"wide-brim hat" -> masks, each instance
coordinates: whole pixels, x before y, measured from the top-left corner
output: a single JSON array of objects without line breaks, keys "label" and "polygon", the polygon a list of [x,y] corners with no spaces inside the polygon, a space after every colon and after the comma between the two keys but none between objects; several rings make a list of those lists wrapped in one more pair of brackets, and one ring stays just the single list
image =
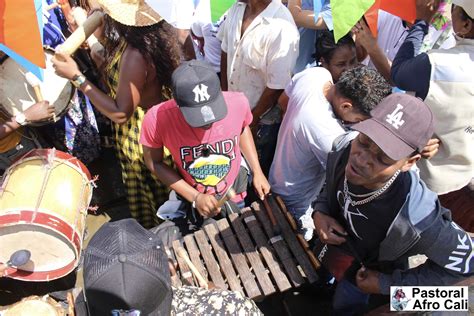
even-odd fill
[{"label": "wide-brim hat", "polygon": [[143,0],[97,0],[98,4],[103,8],[104,12],[110,16],[111,18],[120,23],[129,26],[134,26],[138,27],[149,26],[158,23],[164,19]]}]

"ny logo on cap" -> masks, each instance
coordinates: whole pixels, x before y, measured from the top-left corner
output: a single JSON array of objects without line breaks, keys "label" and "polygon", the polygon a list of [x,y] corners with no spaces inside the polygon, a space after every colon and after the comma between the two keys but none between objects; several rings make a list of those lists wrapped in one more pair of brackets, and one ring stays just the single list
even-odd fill
[{"label": "ny logo on cap", "polygon": [[192,91],[193,91],[195,95],[195,99],[194,99],[197,103],[206,101],[210,99],[210,96],[207,91],[209,87],[203,84],[199,84],[197,85],[196,85]]},{"label": "ny logo on cap", "polygon": [[397,108],[391,113],[387,115],[387,117],[386,121],[390,124],[396,129],[398,129],[406,122],[403,120],[402,119],[404,112],[400,111],[403,107],[401,104],[397,104]]}]

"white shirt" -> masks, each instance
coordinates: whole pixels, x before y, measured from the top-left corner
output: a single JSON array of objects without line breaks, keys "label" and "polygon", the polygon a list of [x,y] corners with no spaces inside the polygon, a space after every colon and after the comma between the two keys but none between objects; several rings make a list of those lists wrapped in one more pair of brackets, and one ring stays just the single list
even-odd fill
[{"label": "white shirt", "polygon": [[331,105],[323,94],[323,88],[328,82],[332,84],[332,77],[329,71],[321,67],[314,67],[305,70],[295,75],[285,90],[285,92],[289,98],[287,110],[282,121],[278,136],[278,140],[274,158],[270,171],[269,180],[273,191],[282,197],[290,211],[294,209],[306,210],[318,195],[324,183],[327,155],[331,149],[334,139],[344,133],[344,129],[336,118]]},{"label": "white shirt", "polygon": [[205,8],[210,12],[209,0],[201,0],[194,17],[194,21],[191,26],[191,31],[195,36],[200,37],[204,39],[204,45],[203,49],[204,53],[204,60],[208,62],[214,69],[217,73],[220,72],[221,44],[221,41],[216,37],[220,27],[225,17],[221,18],[220,20],[215,23],[212,23],[210,14],[207,15],[199,13]]},{"label": "white shirt", "polygon": [[291,79],[292,72],[298,55],[299,35],[297,28],[289,11],[279,0],[273,0],[252,22],[242,36],[241,31],[243,17],[247,4],[240,2],[235,3],[229,10],[226,20],[221,25],[218,37],[222,42],[221,48],[227,55],[227,78],[229,91],[240,91],[246,95],[252,109],[255,107],[263,92],[266,87],[273,89],[284,89]]}]

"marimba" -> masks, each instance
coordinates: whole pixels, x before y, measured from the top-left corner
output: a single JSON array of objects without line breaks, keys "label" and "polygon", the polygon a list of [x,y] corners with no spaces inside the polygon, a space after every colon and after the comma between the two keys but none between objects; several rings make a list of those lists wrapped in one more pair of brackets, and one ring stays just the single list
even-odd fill
[{"label": "marimba", "polygon": [[315,270],[319,267],[319,263],[309,248],[304,238],[296,233],[296,226],[281,200],[270,195],[268,201],[271,210],[279,226],[280,234],[276,235],[263,204],[255,202],[251,207],[242,209],[241,215],[232,214],[227,218],[219,220],[214,224],[205,225],[202,229],[173,242],[171,251],[167,250],[169,256],[178,265],[177,276],[172,278],[173,285],[177,287],[184,285],[202,286],[195,277],[183,258],[178,255],[179,249],[185,248],[189,258],[200,274],[206,279],[213,282],[217,288],[239,291],[246,296],[255,299],[261,298],[272,294],[278,291],[282,292],[300,286],[306,282],[312,283],[319,280]]}]

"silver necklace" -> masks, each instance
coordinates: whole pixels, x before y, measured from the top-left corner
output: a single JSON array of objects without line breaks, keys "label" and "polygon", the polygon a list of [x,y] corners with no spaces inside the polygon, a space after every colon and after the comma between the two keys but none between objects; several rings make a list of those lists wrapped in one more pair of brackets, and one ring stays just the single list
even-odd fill
[{"label": "silver necklace", "polygon": [[[375,191],[368,193],[369,194],[358,195],[351,193],[348,188],[347,179],[345,175],[344,180],[344,188],[343,186],[344,194],[344,198],[346,199],[346,203],[348,202],[353,206],[355,206],[365,204],[370,202],[375,199],[387,190],[392,184],[396,179],[400,173],[400,170],[397,170],[395,174],[387,181],[383,187]],[[368,197],[364,199],[359,201],[353,201],[351,197],[351,196],[358,197]]]}]

